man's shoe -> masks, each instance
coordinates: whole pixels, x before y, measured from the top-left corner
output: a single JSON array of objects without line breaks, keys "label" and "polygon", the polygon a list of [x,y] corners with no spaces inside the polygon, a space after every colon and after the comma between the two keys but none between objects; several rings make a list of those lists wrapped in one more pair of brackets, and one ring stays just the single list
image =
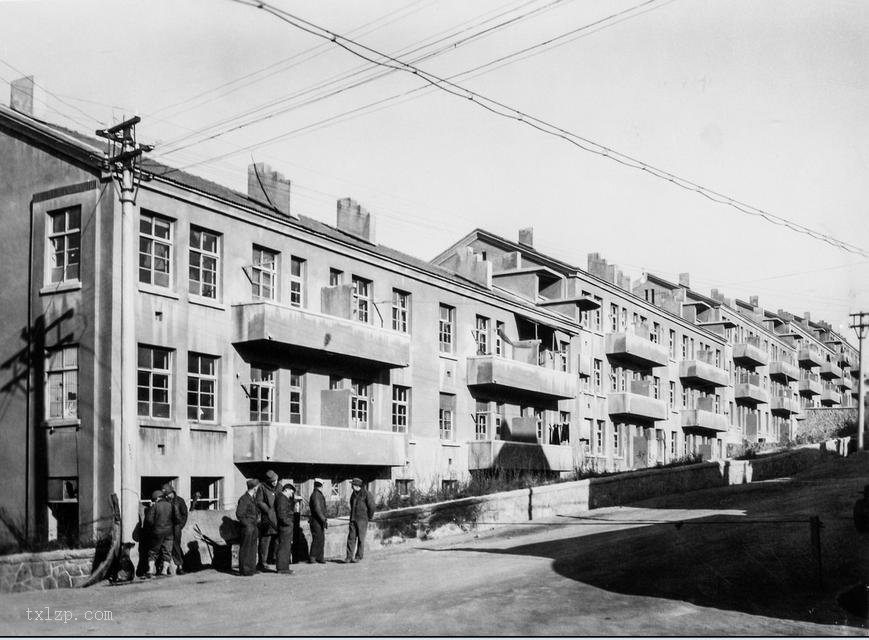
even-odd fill
[{"label": "man's shoe", "polygon": [[315,561],[319,564],[326,564],[326,561],[322,559]]},{"label": "man's shoe", "polygon": [[186,573],[183,569],[179,568],[177,568],[175,572],[175,575],[183,575]]},{"label": "man's shoe", "polygon": [[344,563],[347,564],[354,563],[355,561],[354,559],[350,558],[345,558]]},{"label": "man's shoe", "polygon": [[357,563],[362,561],[364,559],[361,557],[356,557],[354,561],[357,562]]},{"label": "man's shoe", "polygon": [[309,564],[314,564],[316,560],[310,559],[306,562]]}]

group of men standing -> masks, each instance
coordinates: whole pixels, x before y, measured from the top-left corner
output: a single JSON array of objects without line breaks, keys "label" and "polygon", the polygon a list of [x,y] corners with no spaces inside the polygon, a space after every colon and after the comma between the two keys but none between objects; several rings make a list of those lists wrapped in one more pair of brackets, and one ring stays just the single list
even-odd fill
[{"label": "group of men standing", "polygon": [[[268,567],[274,557],[275,571],[281,574],[291,574],[292,552],[295,531],[296,487],[290,483],[280,485],[278,475],[270,469],[266,474],[264,483],[255,478],[247,478],[247,490],[239,499],[236,512],[236,517],[241,526],[241,539],[239,552],[239,573],[244,576],[254,575],[258,571],[263,572],[272,571]],[[368,523],[374,514],[374,502],[358,477],[350,481],[353,489],[350,499],[350,521],[345,562],[349,563],[361,561],[364,553],[364,541]],[[315,478],[313,491],[309,499],[309,525],[312,536],[308,563],[325,563],[325,532],[328,526],[325,497],[322,492],[323,481]]]},{"label": "group of men standing", "polygon": [[[182,531],[188,520],[188,509],[184,500],[177,495],[172,484],[167,482],[160,490],[155,490],[151,496],[151,502],[140,514],[140,569],[137,573],[144,578],[150,578],[163,572],[167,575],[183,575],[183,553],[181,543]],[[146,559],[147,565],[143,564],[142,559]]]}]

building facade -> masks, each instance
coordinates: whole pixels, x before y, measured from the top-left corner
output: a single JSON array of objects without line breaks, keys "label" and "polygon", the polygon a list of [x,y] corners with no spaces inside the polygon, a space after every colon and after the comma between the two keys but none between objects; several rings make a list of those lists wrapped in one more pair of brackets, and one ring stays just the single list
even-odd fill
[{"label": "building facade", "polygon": [[[121,264],[121,205],[110,178],[102,169],[102,143],[2,107],[0,114],[0,214],[4,223],[0,343],[2,462],[11,480],[0,489],[5,524],[38,539],[89,537],[106,524],[111,493],[120,495],[128,535],[140,500],[169,480],[201,508],[230,508],[247,478],[272,469],[309,491],[313,477],[326,478],[328,494],[341,501],[354,475],[372,483],[376,491],[453,486],[473,475],[505,470],[557,475],[585,468],[616,470],[644,467],[696,454],[712,460],[726,456],[728,443],[788,440],[804,406],[854,404],[857,352],[825,324],[798,316],[691,290],[687,276],[676,284],[649,274],[635,284],[595,253],[582,270],[535,251],[530,230],[523,230],[517,243],[477,229],[429,263],[377,244],[373,217],[350,198],[338,201],[334,226],[296,215],[290,206],[290,182],[264,165],[250,165],[247,193],[240,193],[163,165],[143,161],[135,210],[136,264]],[[135,269],[135,353],[124,352],[120,305],[124,268]],[[123,421],[121,371],[136,370],[136,423]]]}]

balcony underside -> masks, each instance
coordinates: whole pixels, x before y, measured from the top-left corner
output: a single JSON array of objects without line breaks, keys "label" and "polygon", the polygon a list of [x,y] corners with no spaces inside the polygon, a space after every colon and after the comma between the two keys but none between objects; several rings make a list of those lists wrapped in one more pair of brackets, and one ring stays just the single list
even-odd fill
[{"label": "balcony underside", "polygon": [[545,471],[570,471],[574,469],[573,453],[571,446],[553,445],[546,445],[495,440],[469,442],[469,470],[492,470],[499,469]]},{"label": "balcony underside", "polygon": [[690,409],[681,411],[681,425],[684,430],[690,431],[694,430],[699,431],[705,431],[724,432],[728,430],[727,416],[711,411],[699,409]]},{"label": "balcony underside", "polygon": [[811,380],[800,380],[798,390],[800,395],[809,397],[813,396],[820,395],[822,388],[820,382]]},{"label": "balcony underside", "polygon": [[703,361],[688,360],[680,363],[679,375],[681,379],[695,386],[701,386],[724,387],[729,385],[729,377],[727,371]]},{"label": "balcony underside", "polygon": [[746,343],[736,343],[733,348],[733,360],[738,363],[747,364],[754,366],[763,366],[767,364],[768,360],[768,355],[764,350],[752,344]]},{"label": "balcony underside", "polygon": [[770,410],[773,414],[786,417],[800,413],[800,409],[799,402],[790,398],[772,398],[770,405]]},{"label": "balcony underside", "polygon": [[736,401],[745,404],[769,404],[769,395],[767,391],[756,385],[748,383],[737,383],[734,388],[734,397]]},{"label": "balcony underside", "polygon": [[306,465],[376,466],[401,466],[405,465],[404,434],[384,431],[362,430],[283,423],[254,423],[233,426],[233,456],[235,464],[264,462]]},{"label": "balcony underside", "polygon": [[607,399],[608,414],[615,418],[623,418],[629,420],[637,420],[645,422],[666,420],[667,416],[667,407],[663,401],[639,394],[627,392],[609,393]]},{"label": "balcony underside", "polygon": [[789,362],[781,361],[772,361],[769,366],[769,374],[770,378],[785,381],[795,381],[799,379],[799,368],[795,365]]},{"label": "balcony underside", "polygon": [[606,335],[606,355],[613,361],[630,363],[648,369],[667,365],[669,356],[667,349],[640,336],[628,332],[626,333],[610,334]]}]

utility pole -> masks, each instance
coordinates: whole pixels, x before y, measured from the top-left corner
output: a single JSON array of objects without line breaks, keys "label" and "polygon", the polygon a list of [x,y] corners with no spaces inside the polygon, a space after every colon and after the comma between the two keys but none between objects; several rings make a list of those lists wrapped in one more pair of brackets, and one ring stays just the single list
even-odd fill
[{"label": "utility pole", "polygon": [[850,316],[851,322],[850,327],[854,329],[858,338],[858,347],[859,351],[858,362],[858,391],[857,450],[862,451],[864,447],[865,412],[864,389],[864,383],[865,371],[863,365],[863,342],[869,328],[869,313],[865,312],[851,313]]},{"label": "utility pole", "polygon": [[152,150],[151,146],[137,144],[135,126],[140,122],[140,116],[135,116],[107,129],[96,130],[96,135],[110,141],[104,169],[117,181],[121,206],[121,374],[120,473],[121,533],[122,541],[131,535],[138,517],[139,489],[136,476],[135,449],[137,438],[137,385],[136,381],[137,359],[136,317],[135,204],[139,181],[136,170],[142,154]]}]

